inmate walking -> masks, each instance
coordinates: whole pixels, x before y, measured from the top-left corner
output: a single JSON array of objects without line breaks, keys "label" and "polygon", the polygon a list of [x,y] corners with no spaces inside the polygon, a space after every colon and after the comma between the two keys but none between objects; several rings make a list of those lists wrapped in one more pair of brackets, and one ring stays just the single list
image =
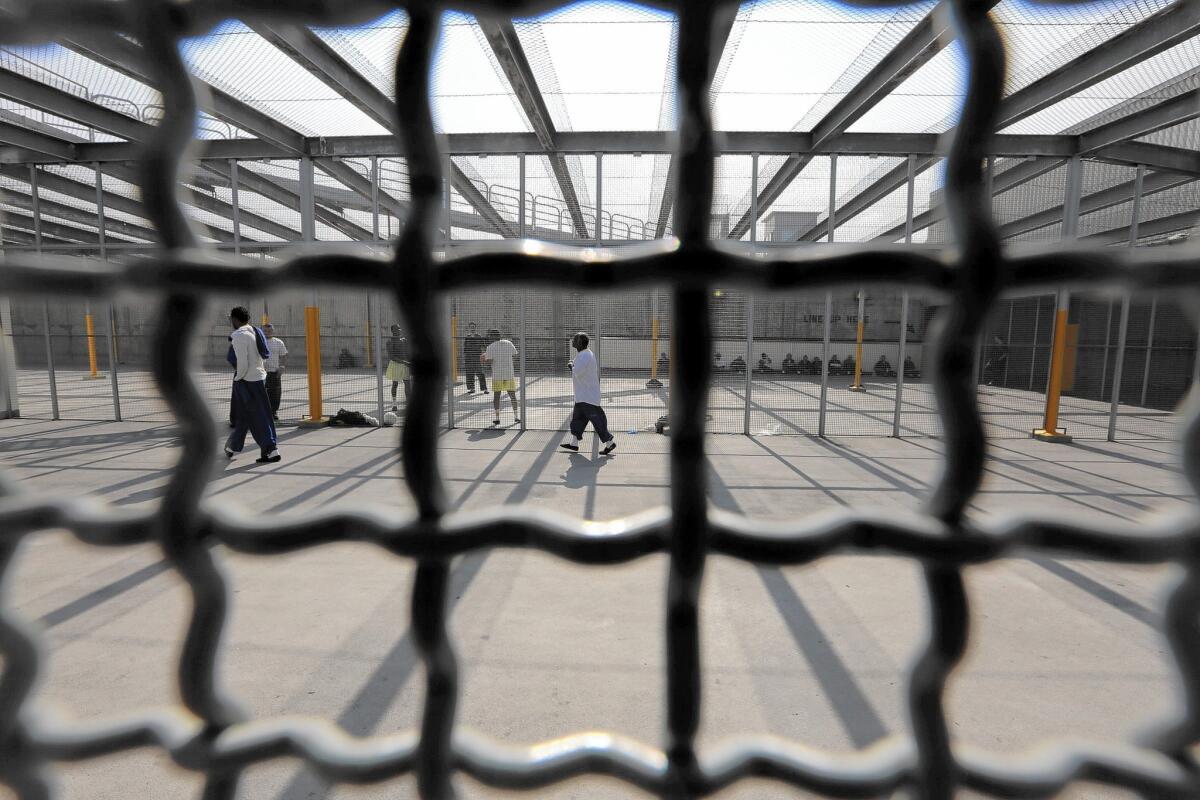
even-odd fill
[{"label": "inmate walking", "polygon": [[602,401],[599,374],[599,364],[594,354],[589,348],[589,337],[581,331],[572,337],[571,345],[578,353],[569,365],[572,375],[575,402],[570,423],[570,438],[559,446],[569,451],[577,452],[585,429],[589,421],[604,446],[600,452],[604,455],[610,455],[616,448],[615,439],[608,429],[607,417],[601,405]]}]

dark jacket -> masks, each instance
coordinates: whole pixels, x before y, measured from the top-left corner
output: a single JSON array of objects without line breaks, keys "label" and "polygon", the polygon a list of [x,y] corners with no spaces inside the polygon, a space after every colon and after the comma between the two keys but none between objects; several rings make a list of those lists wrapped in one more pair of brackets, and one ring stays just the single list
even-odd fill
[{"label": "dark jacket", "polygon": [[409,344],[406,338],[402,337],[391,337],[387,343],[387,351],[389,359],[394,362],[401,363],[407,363],[410,361]]},{"label": "dark jacket", "polygon": [[485,349],[486,341],[483,336],[477,335],[469,335],[464,339],[463,346],[463,358],[467,369],[477,371],[482,368],[480,358]]}]

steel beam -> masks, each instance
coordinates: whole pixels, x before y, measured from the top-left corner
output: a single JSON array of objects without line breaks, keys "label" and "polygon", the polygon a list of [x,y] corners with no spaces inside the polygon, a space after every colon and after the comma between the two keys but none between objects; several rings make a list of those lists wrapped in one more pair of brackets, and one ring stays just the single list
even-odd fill
[{"label": "steel beam", "polygon": [[[239,185],[261,195],[286,208],[297,210],[301,208],[300,195],[286,188],[243,165],[238,170]],[[337,213],[318,205],[315,209],[315,216],[318,221],[343,233],[352,239],[366,241],[372,238],[371,232]],[[227,162],[213,161],[203,161],[204,168],[220,176],[226,181],[231,181],[232,177]],[[244,210],[242,216],[243,223],[248,222]]]},{"label": "steel beam", "polygon": [[1200,4],[1186,0],[1178,0],[1174,4],[1119,33],[1099,46],[1090,50],[1006,98],[1001,104],[997,129],[1002,129],[1162,52],[1200,33]]},{"label": "steel beam", "polygon": [[1166,146],[1134,141],[1110,145],[1096,151],[1093,156],[1098,160],[1132,166],[1144,165],[1149,168],[1161,171],[1168,171],[1200,178],[1200,151]]},{"label": "steel beam", "polygon": [[[1085,196],[1080,200],[1078,214],[1082,215],[1098,211],[1130,201],[1134,198],[1137,187],[1137,180],[1132,180]],[[998,233],[1002,240],[1026,233],[1044,228],[1063,221],[1065,208],[1062,204],[1008,223],[999,228]],[[1156,172],[1145,175],[1142,191],[1144,197],[1194,182],[1194,178],[1177,174]]]},{"label": "steel beam", "polygon": [[[43,234],[64,240],[90,244],[100,244],[99,232],[82,229],[69,224],[49,221],[43,218],[39,221]],[[6,210],[3,214],[6,226],[11,226],[31,232],[35,230],[34,217]],[[123,244],[136,244],[140,242],[122,238],[115,240],[108,240]],[[93,220],[92,226],[96,225]]]},{"label": "steel beam", "polygon": [[[54,217],[70,222],[94,227],[97,223],[97,215],[91,212],[42,198],[36,204],[32,196],[7,189],[0,198],[1,202],[33,213],[37,205],[43,217],[47,216]],[[106,216],[104,223],[106,234],[120,236],[135,240],[139,239],[149,242],[158,240],[157,233],[154,229]]]},{"label": "steel beam", "polygon": [[1088,154],[1110,145],[1142,137],[1163,129],[1200,117],[1200,89],[1192,89],[1155,105],[1080,134],[1078,153]]},{"label": "steel beam", "polygon": [[[389,132],[395,132],[397,120],[395,104],[386,94],[362,75],[337,52],[306,27],[295,25],[270,25],[254,22],[252,29],[270,43],[308,71]],[[452,163],[450,172],[453,187],[503,236],[511,239],[514,235],[511,227],[481,193],[473,185],[463,171]],[[393,142],[391,149],[396,152],[398,143]],[[309,152],[314,156],[325,154]]]},{"label": "steel beam", "polygon": [[[949,3],[943,0],[932,10],[824,117],[813,127],[811,151],[843,133],[873,107],[943,49],[953,38]],[[757,205],[760,210],[767,209],[780,196],[811,160],[811,154],[790,156],[760,192]],[[748,210],[732,228],[728,238],[738,240],[745,234],[751,223]],[[986,6],[994,5],[994,0],[985,0]]]},{"label": "steel beam", "polygon": [[70,119],[100,131],[129,140],[139,141],[144,139],[146,129],[151,127],[141,121],[88,100],[0,67],[0,96],[66,119]]},{"label": "steel beam", "polygon": [[[715,135],[717,154],[808,155],[833,154],[894,156],[947,154],[950,140],[943,134],[847,133],[814,148],[810,134],[767,132],[728,132]],[[558,153],[567,154],[651,154],[672,152],[672,131],[619,132],[557,132]],[[533,133],[492,133],[484,134],[450,134],[444,137],[449,155],[515,155],[540,152],[541,146]],[[307,137],[304,153],[313,157],[399,157],[404,155],[394,137],[367,136]],[[1067,159],[1078,151],[1078,137],[1073,135],[994,135],[989,141],[989,154],[999,157],[1035,156]],[[187,154],[193,161],[224,160],[284,159],[296,157],[294,153],[259,139],[208,139],[196,141]],[[140,158],[140,146],[123,142],[99,143],[74,143],[74,156],[64,152],[61,157],[18,151],[5,155],[4,161],[12,163],[50,163],[64,161],[128,161]]]},{"label": "steel beam", "polygon": [[[907,159],[868,186],[836,210],[835,221],[838,226],[859,215],[910,181],[910,171],[921,174],[934,163],[935,159],[928,157],[920,157],[915,163]],[[797,239],[797,241],[816,242],[828,231],[828,221],[823,219],[819,221]]]},{"label": "steel beam", "polygon": [[35,158],[20,158],[18,153],[6,153],[4,159],[7,163],[34,162],[72,162],[78,160],[77,146],[68,141],[50,136],[7,121],[0,121],[0,143],[11,147],[20,148]]},{"label": "steel beam", "polygon": [[548,156],[551,168],[572,218],[572,223],[578,237],[587,239],[587,230],[576,191],[564,157],[557,152],[556,143],[557,132],[516,31],[511,21],[481,18],[477,22],[506,76],[543,151]]},{"label": "steel beam", "polygon": [[[274,117],[206,82],[201,82],[206,91],[197,98],[206,112],[256,136],[265,142],[297,155],[303,153],[307,137]],[[144,51],[139,45],[123,37],[115,35],[107,36],[96,35],[83,37],[78,36],[63,42],[65,46],[98,63],[147,85],[154,85]]]},{"label": "steel beam", "polygon": [[[1139,238],[1164,235],[1195,227],[1200,221],[1200,211],[1190,210],[1184,212],[1141,222],[1136,229],[1136,234]],[[1081,237],[1080,241],[1094,245],[1106,245],[1128,243],[1132,226],[1123,226]]]},{"label": "steel beam", "polygon": [[[992,195],[997,196],[1035,179],[1061,166],[1063,161],[1051,159],[1036,159],[1023,161],[1004,171],[994,175],[992,182]],[[929,227],[945,219],[946,215],[945,205],[940,202],[915,217],[911,222],[911,231],[915,232]],[[894,241],[905,234],[909,223],[904,222],[878,235],[875,240],[884,241]]]}]

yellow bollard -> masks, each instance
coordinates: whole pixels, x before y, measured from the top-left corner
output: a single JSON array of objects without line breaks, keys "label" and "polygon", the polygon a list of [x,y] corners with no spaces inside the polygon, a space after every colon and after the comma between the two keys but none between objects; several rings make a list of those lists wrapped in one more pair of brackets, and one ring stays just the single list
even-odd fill
[{"label": "yellow bollard", "polygon": [[1058,417],[1065,362],[1068,310],[1068,304],[1065,298],[1065,292],[1060,292],[1058,307],[1056,312],[1049,379],[1043,428],[1032,432],[1033,438],[1043,441],[1059,443],[1068,443],[1072,440],[1065,430],[1058,429]]},{"label": "yellow bollard", "polygon": [[261,326],[266,326],[269,322],[269,318],[268,314],[264,313],[261,316]]},{"label": "yellow bollard", "polygon": [[[457,327],[457,316],[453,314],[450,318],[450,377],[451,385],[456,385],[458,373],[458,356]],[[478,365],[468,365],[469,369]]]},{"label": "yellow bollard", "polygon": [[861,382],[862,366],[862,348],[864,333],[864,318],[865,294],[860,290],[859,298],[856,341],[854,383],[848,388],[850,391],[861,392],[865,390]]},{"label": "yellow bollard", "polygon": [[87,346],[90,370],[89,379],[97,379],[101,377],[98,372],[94,325],[94,319],[90,311],[85,314],[85,323]]},{"label": "yellow bollard", "polygon": [[652,319],[651,330],[651,357],[650,378],[646,383],[647,388],[661,388],[663,384],[657,377],[658,346],[660,330],[660,323],[657,317]]},{"label": "yellow bollard", "polygon": [[309,403],[309,415],[307,419],[302,419],[300,425],[304,427],[313,427],[326,425],[328,420],[323,417],[320,355],[319,308],[309,305],[305,310],[306,350]]}]

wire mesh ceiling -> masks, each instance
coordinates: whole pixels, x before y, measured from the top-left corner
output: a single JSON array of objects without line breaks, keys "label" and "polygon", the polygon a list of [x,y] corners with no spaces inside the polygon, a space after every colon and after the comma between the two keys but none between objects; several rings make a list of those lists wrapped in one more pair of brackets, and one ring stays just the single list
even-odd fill
[{"label": "wire mesh ceiling", "polygon": [[[154,257],[127,264],[10,255],[0,273],[0,293],[101,296],[131,288],[161,296],[153,375],[178,422],[182,451],[158,510],[126,513],[82,498],[30,494],[0,474],[0,576],[23,537],[57,527],[96,547],[156,542],[187,584],[194,601],[177,668],[181,707],[133,712],[121,719],[85,726],[52,719],[28,703],[42,661],[40,639],[20,617],[0,606],[0,779],[25,799],[51,793],[51,762],[87,759],[144,746],[162,747],[182,767],[205,775],[205,798],[233,797],[242,770],[273,757],[296,756],[333,782],[370,783],[414,772],[422,798],[453,798],[456,771],[493,786],[528,790],[582,775],[608,775],[667,799],[710,794],[746,777],[768,778],[828,796],[865,797],[906,789],[926,798],[949,798],[961,787],[1003,797],[1045,797],[1080,779],[1128,789],[1146,797],[1197,797],[1200,788],[1195,749],[1200,730],[1200,520],[1196,515],[1101,530],[1053,517],[1012,519],[983,530],[966,523],[963,513],[980,485],[986,445],[972,370],[973,344],[1000,290],[1052,285],[1112,286],[1194,293],[1200,282],[1195,248],[1119,249],[1045,248],[1010,257],[1000,251],[982,166],[998,116],[1006,69],[1002,37],[982,1],[953,0],[953,25],[970,67],[962,111],[946,169],[947,217],[960,246],[939,256],[906,248],[784,251],[765,261],[710,242],[715,143],[708,92],[718,60],[711,34],[728,7],[698,0],[679,5],[677,37],[679,141],[673,239],[612,252],[520,244],[440,262],[433,257],[445,162],[435,132],[429,93],[440,6],[415,2],[395,68],[398,135],[408,159],[412,207],[391,259],[323,252],[267,266],[199,248],[176,195],[178,175],[192,135],[197,99],[178,45],[234,12],[246,20],[347,26],[383,12],[385,4],[309,1],[283,9],[271,2],[113,2],[109,0],[5,1],[4,38],[32,42],[69,32],[128,33],[142,41],[166,111],[140,147],[135,176],[162,245]],[[712,359],[709,287],[714,283],[763,291],[885,281],[947,297],[934,337],[934,382],[946,444],[943,472],[921,513],[905,517],[859,509],[774,528],[707,508],[704,429]],[[671,393],[670,508],[600,525],[520,508],[449,515],[437,455],[437,424],[447,373],[438,298],[447,291],[503,283],[586,289],[673,286],[674,389]],[[294,521],[244,521],[201,501],[215,453],[215,425],[188,371],[187,347],[208,294],[316,284],[392,290],[407,319],[415,385],[400,443],[404,474],[419,511],[409,520],[381,511],[330,512]],[[907,678],[911,732],[852,755],[836,755],[765,737],[740,738],[703,755],[694,746],[703,708],[699,634],[700,590],[709,553],[772,564],[806,564],[839,550],[879,552],[921,561],[929,606],[929,635]],[[1179,721],[1141,743],[1059,743],[1032,754],[1001,756],[954,746],[943,707],[945,686],[970,641],[963,568],[1030,549],[1112,561],[1178,564],[1185,575],[1167,603],[1165,631],[1180,669],[1182,692]],[[460,676],[446,619],[450,559],[485,547],[530,547],[583,564],[614,565],[660,551],[670,558],[665,622],[667,735],[661,746],[594,731],[521,748],[487,741],[455,725]],[[325,720],[246,719],[215,673],[230,598],[212,542],[263,556],[345,540],[371,542],[418,565],[411,603],[414,638],[427,672],[420,730],[375,738],[353,738]],[[1200,389],[1192,388],[1183,433],[1184,473],[1200,492]],[[551,2],[462,2],[465,11],[526,15],[548,10]],[[1185,304],[1197,322],[1200,304]]]}]

